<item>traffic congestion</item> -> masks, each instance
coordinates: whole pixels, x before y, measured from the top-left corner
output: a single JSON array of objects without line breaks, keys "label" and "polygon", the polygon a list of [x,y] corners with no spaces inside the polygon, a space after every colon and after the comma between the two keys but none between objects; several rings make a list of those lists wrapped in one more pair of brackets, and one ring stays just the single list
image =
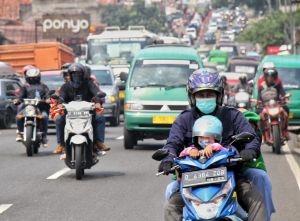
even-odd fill
[{"label": "traffic congestion", "polygon": [[[287,5],[274,6],[256,1],[174,1],[99,1],[89,0],[85,3],[78,1],[44,2],[31,0],[22,2],[4,1],[0,19],[0,107],[0,167],[0,220],[14,221],[49,220],[96,220],[203,221],[207,220],[258,221],[300,220],[300,129],[300,33],[295,26],[290,36],[285,28],[285,37],[278,33],[271,34],[264,25],[278,22],[290,22],[289,18],[294,19],[294,25],[300,25],[300,4],[294,2],[288,18]],[[13,10],[16,6],[21,9],[13,19]],[[34,31],[35,35],[31,37],[26,34]],[[78,14],[79,8],[88,10]],[[30,30],[33,19],[35,23]]]}]

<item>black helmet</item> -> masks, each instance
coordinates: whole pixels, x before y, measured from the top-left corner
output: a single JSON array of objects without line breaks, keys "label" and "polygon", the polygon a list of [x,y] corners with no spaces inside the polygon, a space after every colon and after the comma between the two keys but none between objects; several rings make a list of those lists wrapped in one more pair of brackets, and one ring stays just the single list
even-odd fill
[{"label": "black helmet", "polygon": [[264,70],[264,77],[267,78],[265,77],[270,76],[274,78],[275,79],[277,79],[278,75],[278,73],[276,69],[277,68],[267,68],[265,69]]},{"label": "black helmet", "polygon": [[39,69],[37,68],[32,68],[28,70],[25,73],[25,78],[26,82],[28,82],[30,84],[39,84],[41,79],[41,74]]},{"label": "black helmet", "polygon": [[68,69],[68,73],[69,73],[72,85],[75,88],[79,88],[85,80],[85,66],[79,63],[74,63],[70,65]]},{"label": "black helmet", "polygon": [[247,75],[243,75],[245,74],[241,75],[239,78],[239,80],[242,84],[246,84],[247,82]]},{"label": "black helmet", "polygon": [[66,77],[68,74],[69,76],[68,69],[71,65],[71,63],[66,63],[61,66],[61,71],[63,75],[63,77]]}]

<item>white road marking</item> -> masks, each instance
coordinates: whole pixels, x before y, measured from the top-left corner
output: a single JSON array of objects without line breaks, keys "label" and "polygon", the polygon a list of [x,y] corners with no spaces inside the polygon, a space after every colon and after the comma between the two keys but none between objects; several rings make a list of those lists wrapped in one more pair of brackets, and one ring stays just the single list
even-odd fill
[{"label": "white road marking", "polygon": [[121,136],[116,138],[117,140],[121,140],[125,138],[124,137],[123,135]]},{"label": "white road marking", "polygon": [[64,174],[70,171],[72,169],[68,168],[64,168],[60,170],[47,178],[49,180],[53,180],[58,178]]},{"label": "white road marking", "polygon": [[13,205],[14,204],[0,204],[0,214],[1,214]]},{"label": "white road marking", "polygon": [[300,192],[300,170],[299,166],[294,157],[291,153],[291,151],[288,145],[289,144],[285,144],[282,148],[285,152],[285,156],[290,167],[296,179],[296,181],[298,185],[299,190]]}]

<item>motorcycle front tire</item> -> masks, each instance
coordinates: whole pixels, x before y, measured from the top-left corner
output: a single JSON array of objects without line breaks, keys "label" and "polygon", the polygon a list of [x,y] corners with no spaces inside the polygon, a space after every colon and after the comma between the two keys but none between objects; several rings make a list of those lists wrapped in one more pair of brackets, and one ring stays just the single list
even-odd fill
[{"label": "motorcycle front tire", "polygon": [[75,162],[76,178],[77,180],[81,180],[84,173],[82,166],[82,159],[83,153],[82,155],[83,146],[81,145],[74,145],[74,149],[73,149],[75,152]]},{"label": "motorcycle front tire", "polygon": [[26,128],[26,135],[25,133],[26,138],[25,145],[26,149],[26,153],[28,157],[31,157],[33,154],[33,144],[32,140],[33,130],[33,126],[31,125],[27,125]]},{"label": "motorcycle front tire", "polygon": [[276,154],[280,154],[281,152],[281,138],[279,125],[273,125],[272,128],[273,142],[273,146]]}]

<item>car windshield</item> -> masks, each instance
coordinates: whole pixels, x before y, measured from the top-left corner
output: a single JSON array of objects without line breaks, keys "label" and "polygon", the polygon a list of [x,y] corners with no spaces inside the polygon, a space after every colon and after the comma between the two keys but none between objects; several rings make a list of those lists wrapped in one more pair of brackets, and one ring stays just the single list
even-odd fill
[{"label": "car windshield", "polygon": [[108,70],[92,70],[92,74],[95,75],[95,76],[97,80],[100,84],[101,85],[113,85],[113,82],[111,72]]},{"label": "car windshield", "polygon": [[41,81],[47,85],[50,91],[51,90],[55,90],[57,89],[64,84],[64,80],[62,75],[42,75],[41,77]]},{"label": "car windshield", "polygon": [[282,79],[284,87],[287,89],[300,89],[300,68],[277,68],[279,75],[280,79]]},{"label": "car windshield", "polygon": [[113,40],[115,39],[105,40],[90,40],[88,46],[88,60],[93,64],[112,64],[110,65],[117,64],[129,64],[138,51],[140,51],[146,44],[146,38],[139,38],[141,39],[132,40],[128,39],[128,40],[119,39]]},{"label": "car windshield", "polygon": [[195,62],[186,60],[144,60],[136,63],[135,67],[133,71],[130,83],[130,87],[171,87],[183,87],[186,85],[188,78],[199,66]]}]

